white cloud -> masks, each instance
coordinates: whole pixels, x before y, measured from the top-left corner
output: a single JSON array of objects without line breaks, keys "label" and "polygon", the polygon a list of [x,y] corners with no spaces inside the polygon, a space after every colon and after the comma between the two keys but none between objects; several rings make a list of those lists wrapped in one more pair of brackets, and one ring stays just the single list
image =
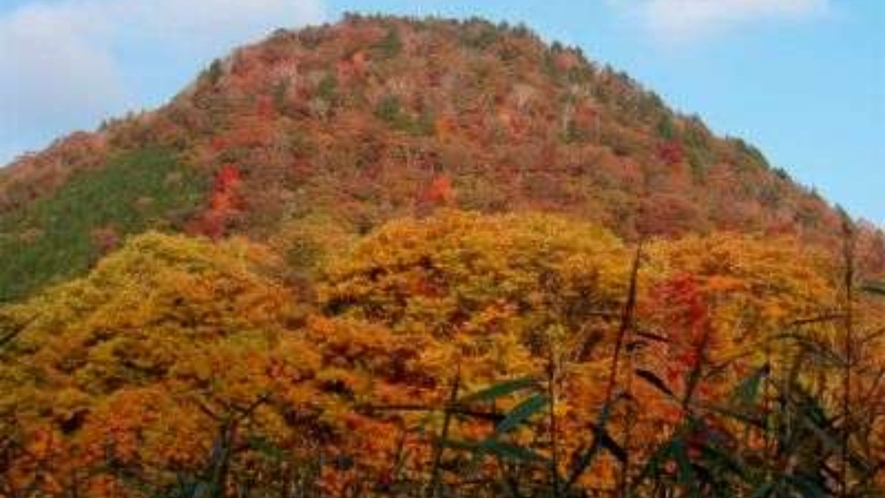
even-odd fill
[{"label": "white cloud", "polygon": [[74,10],[67,5],[50,6],[34,5],[14,12],[0,19],[0,92],[0,137],[5,141],[17,135],[26,135],[43,123],[59,123],[68,124],[77,121],[79,116],[93,118],[105,105],[118,102],[123,94],[118,71],[110,50],[101,40],[106,39],[103,22],[90,21],[87,13]]},{"label": "white cloud", "polygon": [[750,26],[756,23],[775,20],[790,20],[816,16],[826,13],[830,6],[830,0],[638,0],[609,0],[617,5],[635,10],[652,33],[665,41],[678,42],[696,40]]},{"label": "white cloud", "polygon": [[[137,73],[137,64],[130,60],[134,55],[161,58],[169,54],[183,54],[194,59],[223,55],[232,46],[250,41],[279,27],[293,27],[325,19],[324,0],[35,0],[16,9],[0,14],[0,152],[10,150],[21,152],[15,144],[29,143],[37,145],[55,135],[79,127],[94,127],[100,119],[139,105],[128,83],[150,75]],[[0,160],[0,165],[11,159],[8,152]],[[207,60],[194,60],[195,66]]]}]

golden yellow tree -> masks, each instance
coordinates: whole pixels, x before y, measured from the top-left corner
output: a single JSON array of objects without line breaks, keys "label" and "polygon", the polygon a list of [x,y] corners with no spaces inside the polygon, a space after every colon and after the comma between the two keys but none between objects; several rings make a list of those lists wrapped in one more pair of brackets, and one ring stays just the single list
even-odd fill
[{"label": "golden yellow tree", "polygon": [[249,421],[281,444],[294,445],[298,435],[291,421],[313,419],[315,396],[307,381],[318,370],[320,357],[300,336],[288,331],[305,317],[288,290],[275,281],[270,271],[274,256],[261,248],[238,239],[218,244],[202,240],[151,233],[130,240],[121,250],[105,259],[85,278],[57,287],[5,312],[18,324],[15,339],[6,345],[0,370],[0,412],[20,451],[2,472],[7,488],[34,486],[46,493],[56,493],[78,487],[95,494],[118,494],[135,479],[161,484],[173,478],[176,472],[197,469],[203,465],[223,420],[260,401]]}]

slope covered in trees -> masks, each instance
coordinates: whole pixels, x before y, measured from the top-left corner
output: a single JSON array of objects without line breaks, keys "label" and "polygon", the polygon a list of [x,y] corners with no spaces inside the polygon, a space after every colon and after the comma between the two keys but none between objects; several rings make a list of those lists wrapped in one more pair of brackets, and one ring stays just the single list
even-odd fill
[{"label": "slope covered in trees", "polygon": [[[545,44],[524,27],[495,26],[480,20],[458,21],[349,16],[339,23],[295,32],[279,31],[260,44],[244,47],[211,64],[193,84],[161,109],[106,123],[97,133],[73,135],[0,171],[0,260],[17,262],[0,267],[0,300],[21,297],[46,284],[84,271],[86,262],[95,262],[107,243],[152,226],[217,237],[240,233],[264,241],[294,225],[302,228],[321,219],[355,235],[403,215],[423,215],[443,204],[487,213],[536,210],[565,213],[606,226],[628,240],[644,235],[676,235],[717,230],[800,235],[806,241],[834,246],[840,218],[820,197],[793,183],[783,171],[769,166],[759,151],[738,139],[717,139],[698,118],[674,113],[658,97],[623,74],[587,61],[578,49]],[[61,270],[68,258],[66,246],[78,246],[73,269]],[[125,217],[91,215],[92,210],[134,213]],[[116,192],[145,181],[139,192]],[[82,189],[117,193],[89,197]],[[879,233],[878,264],[885,258]]]},{"label": "slope covered in trees", "polygon": [[338,24],[277,34],[211,64],[190,87],[157,110],[106,123],[98,132],[73,135],[0,171],[0,497],[545,497],[880,497],[885,484],[885,241],[879,228],[854,222],[765,162],[760,152],[739,140],[714,137],[697,118],[679,115],[623,74],[588,62],[578,50],[544,43],[523,27],[496,26],[486,22],[348,16]]},{"label": "slope covered in trees", "polygon": [[[697,491],[696,496],[751,496],[778,481],[770,497],[806,492],[822,496],[844,487],[851,496],[866,496],[885,485],[885,392],[881,301],[853,293],[844,301],[840,265],[788,238],[716,235],[649,242],[639,254],[603,228],[550,215],[484,215],[450,211],[422,220],[406,219],[390,222],[317,270],[313,284],[285,284],[285,260],[268,247],[238,239],[219,242],[152,232],[132,239],[85,276],[2,310],[2,363],[0,367],[0,493],[4,496],[205,496],[182,485],[222,486],[232,496],[424,496],[437,487],[441,496],[500,496],[511,485],[531,496],[585,496],[622,496],[626,488],[647,497],[659,490]],[[845,354],[851,358],[850,377],[843,385]],[[851,309],[851,325],[840,318]]]}]

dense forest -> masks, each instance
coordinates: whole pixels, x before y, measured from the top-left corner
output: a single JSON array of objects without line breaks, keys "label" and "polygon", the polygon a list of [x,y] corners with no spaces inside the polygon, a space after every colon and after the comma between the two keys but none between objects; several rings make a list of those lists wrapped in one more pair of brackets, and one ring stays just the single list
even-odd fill
[{"label": "dense forest", "polygon": [[110,121],[94,132],[75,133],[0,170],[0,497],[257,497],[879,497],[885,490],[885,239],[881,229],[836,209],[740,139],[715,137],[697,117],[679,114],[623,73],[589,62],[579,49],[544,43],[525,27],[465,21],[348,15],[337,24],[276,33],[210,64],[191,85],[160,109]]}]

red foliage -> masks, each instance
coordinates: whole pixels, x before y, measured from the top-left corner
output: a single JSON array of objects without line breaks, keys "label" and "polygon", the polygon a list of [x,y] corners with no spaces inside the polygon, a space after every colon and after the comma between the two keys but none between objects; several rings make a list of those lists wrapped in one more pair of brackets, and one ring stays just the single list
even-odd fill
[{"label": "red foliage", "polygon": [[357,51],[350,57],[339,60],[336,66],[336,71],[338,80],[344,83],[365,78],[368,68],[368,61],[364,51]]},{"label": "red foliage", "polygon": [[77,132],[54,141],[48,149],[38,154],[25,154],[6,167],[0,164],[0,212],[21,207],[37,199],[52,195],[69,180],[72,175],[79,171],[99,167],[107,160],[109,144],[104,133],[93,134],[82,132]]},{"label": "red foliage", "polygon": [[657,151],[658,157],[668,165],[675,165],[681,163],[685,157],[685,152],[681,143],[675,140],[671,140],[666,142],[659,144]]},{"label": "red foliage", "polygon": [[699,225],[701,215],[696,204],[690,200],[678,195],[663,193],[654,193],[642,202],[637,222],[637,230],[646,235],[673,235],[686,232]]},{"label": "red foliage", "polygon": [[557,55],[554,61],[555,65],[558,70],[562,72],[566,72],[572,70],[580,65],[580,61],[573,52],[564,52]]},{"label": "red foliage", "polygon": [[239,204],[235,191],[241,180],[241,176],[237,167],[232,165],[224,165],[215,176],[211,198],[211,210],[226,210],[237,209]]},{"label": "red foliage", "polygon": [[670,339],[668,348],[670,361],[666,367],[666,374],[668,382],[675,383],[684,378],[692,370],[697,367],[708,345],[711,323],[708,304],[700,281],[691,274],[676,275],[653,290],[652,302],[656,303],[655,314],[659,316],[669,331]]},{"label": "red foliage", "polygon": [[225,234],[231,223],[242,208],[242,201],[239,194],[239,187],[242,181],[239,169],[233,165],[224,165],[215,175],[208,208],[190,227],[190,232],[204,235],[214,238],[219,238]]},{"label": "red foliage", "polygon": [[[213,136],[211,140],[213,148],[217,151],[225,150],[266,148],[272,146],[276,132],[274,125],[275,121],[261,116],[249,116],[239,119],[235,128],[219,136]],[[264,104],[259,104],[259,110],[264,108]],[[267,104],[272,108],[272,104]],[[276,112],[271,109],[271,113]]]},{"label": "red foliage", "polygon": [[701,284],[695,276],[690,274],[676,275],[656,289],[655,294],[659,301],[664,304],[670,322],[678,327],[685,335],[689,342],[694,343],[702,336],[709,324],[708,309],[706,299],[703,293]]},{"label": "red foliage", "polygon": [[798,228],[794,220],[790,219],[776,219],[771,222],[765,229],[764,233],[769,236],[794,236],[798,234]]},{"label": "red foliage", "polygon": [[860,270],[864,273],[871,276],[880,276],[885,275],[885,233],[873,225],[866,223],[862,223],[858,226],[856,249],[856,253]]},{"label": "red foliage", "polygon": [[[228,161],[249,166],[249,177],[241,186],[243,221],[270,225],[297,198],[311,199],[307,210],[337,213],[359,224],[368,219],[372,224],[407,214],[418,203],[426,207],[456,201],[468,208],[549,210],[601,221],[621,235],[650,234],[676,235],[713,229],[755,232],[769,227],[775,234],[794,229],[801,238],[836,246],[839,220],[824,203],[810,200],[806,192],[764,170],[743,167],[749,157],[730,142],[717,139],[699,122],[673,117],[674,124],[697,133],[704,163],[689,166],[687,150],[679,141],[666,139],[649,123],[647,111],[669,112],[623,74],[587,64],[577,50],[545,47],[539,41],[492,30],[483,23],[415,22],[403,19],[382,20],[355,16],[338,24],[299,33],[278,33],[262,43],[237,50],[221,64],[222,75],[215,84],[205,78],[157,112],[113,122],[100,134],[86,134],[0,171],[0,211],[20,208],[38,198],[50,195],[80,169],[103,167],[110,147],[122,151],[154,147],[173,148],[204,172]],[[376,106],[387,95],[396,95],[399,106],[397,124],[377,127]],[[425,185],[426,166],[442,167],[460,187],[455,201],[448,184]],[[395,29],[404,49],[383,57],[375,48]],[[364,147],[351,139],[369,127],[376,146]],[[762,185],[779,185],[771,203],[760,203]],[[885,257],[871,247],[868,268],[883,268]],[[334,98],[316,98],[320,83],[333,82]],[[346,188],[355,176],[364,181],[357,189]],[[549,172],[544,179],[527,175],[535,171]],[[696,180],[700,165],[704,181]]]},{"label": "red foliage", "polygon": [[217,152],[225,150],[228,147],[224,138],[220,136],[213,136],[210,140],[210,145],[213,151]]},{"label": "red foliage", "polygon": [[314,172],[314,168],[310,161],[301,158],[297,158],[291,162],[291,168],[292,178],[296,181],[302,182],[308,179]]},{"label": "red foliage", "polygon": [[443,205],[451,203],[455,198],[455,192],[450,178],[446,175],[438,175],[431,183],[429,187],[425,190],[421,196],[421,200],[424,202]]},{"label": "red foliage", "polygon": [[256,115],[263,119],[274,119],[276,112],[273,100],[269,95],[263,95],[258,98],[256,106]]}]

